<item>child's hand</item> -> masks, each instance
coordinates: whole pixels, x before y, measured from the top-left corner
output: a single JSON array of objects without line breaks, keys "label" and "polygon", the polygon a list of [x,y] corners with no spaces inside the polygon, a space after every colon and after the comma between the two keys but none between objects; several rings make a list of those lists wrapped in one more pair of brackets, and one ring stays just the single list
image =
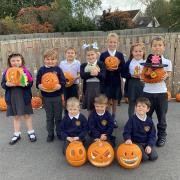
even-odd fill
[{"label": "child's hand", "polygon": [[67,139],[70,143],[71,142],[73,141],[73,137],[67,137]]},{"label": "child's hand", "polygon": [[75,137],[73,138],[74,140],[75,141],[79,140],[79,137]]},{"label": "child's hand", "polygon": [[91,70],[90,75],[93,76],[97,76],[98,74],[98,70],[95,68]]},{"label": "child's hand", "polygon": [[61,89],[61,85],[60,84],[56,84],[55,88],[53,89],[57,90]]},{"label": "child's hand", "polygon": [[118,66],[114,68],[107,68],[107,70],[112,71],[114,71],[118,69]]},{"label": "child's hand", "polygon": [[132,143],[131,139],[129,139],[125,141],[125,144],[132,144]]},{"label": "child's hand", "polygon": [[6,86],[11,87],[15,87],[16,85],[10,82],[6,82]]},{"label": "child's hand", "polygon": [[107,138],[106,134],[101,134],[101,135],[100,139],[104,141],[108,139]]},{"label": "child's hand", "polygon": [[99,141],[101,139],[97,138],[95,139],[93,140],[95,141]]},{"label": "child's hand", "polygon": [[147,154],[150,154],[152,150],[153,149],[149,146],[146,146],[145,151]]},{"label": "child's hand", "polygon": [[162,78],[162,80],[166,80],[169,75],[168,76],[167,70],[165,74]]},{"label": "child's hand", "polygon": [[43,91],[44,90],[42,84],[40,84],[39,83],[38,88]]}]

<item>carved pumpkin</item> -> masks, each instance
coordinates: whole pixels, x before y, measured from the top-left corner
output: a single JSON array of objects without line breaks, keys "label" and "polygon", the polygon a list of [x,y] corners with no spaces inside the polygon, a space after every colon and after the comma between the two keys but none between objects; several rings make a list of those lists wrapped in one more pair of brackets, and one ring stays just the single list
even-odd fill
[{"label": "carved pumpkin", "polygon": [[158,68],[144,67],[142,71],[142,75],[141,77],[144,82],[149,83],[156,83],[161,82],[166,73],[164,69],[162,68]]},{"label": "carved pumpkin", "polygon": [[142,157],[142,153],[139,147],[135,144],[122,144],[118,147],[117,152],[117,160],[121,166],[128,169],[132,169],[138,167],[141,161]]},{"label": "carved pumpkin", "polygon": [[0,110],[2,111],[6,111],[7,109],[7,105],[5,101],[5,98],[4,97],[0,97]]},{"label": "carved pumpkin", "polygon": [[109,143],[105,141],[99,141],[101,140],[97,141],[91,144],[88,149],[88,159],[92,165],[93,164],[95,166],[100,167],[104,167],[109,166],[112,162],[114,158],[114,151],[112,147]]},{"label": "carved pumpkin", "polygon": [[39,97],[32,97],[31,103],[32,105],[33,110],[34,109],[38,109],[42,107],[42,99]]},{"label": "carved pumpkin", "polygon": [[47,73],[46,73],[42,76],[41,80],[41,84],[42,84],[44,90],[48,92],[53,92],[57,84],[59,84],[59,80],[56,74],[57,73],[49,72]]},{"label": "carved pumpkin", "polygon": [[7,82],[10,82],[18,86],[19,85],[21,84],[22,75],[23,73],[23,69],[18,67],[11,67],[10,69],[9,67],[6,73],[6,78]]},{"label": "carved pumpkin", "polygon": [[73,166],[77,166],[75,167],[81,166],[86,162],[87,158],[85,147],[83,146],[82,142],[78,141],[75,141],[71,142],[68,146],[66,150],[66,159],[69,164]]},{"label": "carved pumpkin", "polygon": [[180,93],[177,93],[176,96],[176,101],[179,102],[180,102]]},{"label": "carved pumpkin", "polygon": [[66,85],[64,86],[68,87],[72,86],[74,83],[74,78],[70,72],[64,72],[64,76],[66,80]]},{"label": "carved pumpkin", "polygon": [[171,101],[172,98],[171,93],[170,91],[167,91],[167,97],[168,101]]},{"label": "carved pumpkin", "polygon": [[120,62],[120,60],[116,57],[110,56],[106,58],[105,61],[106,68],[109,69],[117,68],[119,66]]}]

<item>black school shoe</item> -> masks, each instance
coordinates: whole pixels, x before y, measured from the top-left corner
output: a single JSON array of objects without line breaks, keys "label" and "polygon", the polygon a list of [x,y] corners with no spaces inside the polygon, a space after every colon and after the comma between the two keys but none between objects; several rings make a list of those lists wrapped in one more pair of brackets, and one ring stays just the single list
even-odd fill
[{"label": "black school shoe", "polygon": [[156,146],[159,147],[163,147],[165,145],[166,139],[164,138],[158,138],[157,143],[156,141]]},{"label": "black school shoe", "polygon": [[32,142],[38,141],[37,140],[35,133],[29,133],[31,134],[28,133],[29,140]]},{"label": "black school shoe", "polygon": [[9,143],[11,145],[13,145],[17,143],[21,138],[20,134],[19,136],[16,136],[14,135]]},{"label": "black school shoe", "polygon": [[54,140],[54,135],[48,135],[47,138],[47,142],[53,142]]}]

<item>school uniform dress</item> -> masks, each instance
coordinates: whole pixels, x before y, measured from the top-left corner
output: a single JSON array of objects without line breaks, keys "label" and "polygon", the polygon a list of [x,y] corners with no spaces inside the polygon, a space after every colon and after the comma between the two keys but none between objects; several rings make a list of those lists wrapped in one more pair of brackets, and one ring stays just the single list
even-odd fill
[{"label": "school uniform dress", "polygon": [[[166,115],[168,108],[167,93],[167,89],[165,81],[162,81],[158,83],[145,83],[143,91],[144,97],[146,97],[150,100],[151,104],[150,111],[146,114],[150,117],[152,117],[153,112],[155,111],[157,115],[158,121],[157,127],[158,133],[157,131],[158,139],[166,139],[167,134],[166,130],[167,128]],[[170,60],[166,59],[162,56],[161,55],[162,60],[162,64],[166,64],[169,66],[163,68],[167,71],[172,71],[172,64]]]},{"label": "school uniform dress", "polygon": [[[98,96],[101,93],[104,86],[104,82],[105,74],[106,72],[105,67],[103,62],[96,61],[94,64],[85,63],[81,64],[80,69],[80,75],[83,81],[83,108],[88,110],[92,110],[94,107],[94,98]],[[92,76],[90,75],[90,71],[87,69],[91,69],[90,65],[91,66],[95,66],[97,65],[99,67],[100,71],[97,76]]]},{"label": "school uniform dress", "polygon": [[109,141],[114,147],[115,145],[115,137],[113,136],[112,135],[114,127],[114,123],[113,119],[111,115],[108,111],[106,111],[102,114],[97,114],[97,113],[94,109],[88,118],[88,128],[89,134],[90,136],[93,140],[101,137],[101,134],[106,134],[107,136],[107,141]]},{"label": "school uniform dress", "polygon": [[65,114],[65,115],[59,126],[58,130],[58,134],[60,134],[63,141],[64,141],[63,152],[65,154],[66,149],[69,143],[69,140],[68,142],[67,137],[79,137],[79,140],[83,142],[85,142],[85,138],[87,134],[88,127],[87,125],[87,121],[86,117],[82,114],[78,114],[77,116],[73,117],[72,117],[67,114]]},{"label": "school uniform dress", "polygon": [[55,119],[56,132],[57,134],[57,129],[59,124],[62,119],[62,109],[61,94],[63,93],[66,81],[65,80],[64,75],[62,71],[58,66],[52,67],[50,67],[42,66],[39,70],[37,74],[36,81],[36,86],[38,89],[38,85],[41,84],[41,79],[44,74],[49,72],[53,72],[57,74],[61,87],[60,89],[53,92],[49,92],[41,91],[41,92],[43,99],[43,107],[45,108],[46,114],[46,123],[47,123],[46,127],[49,136],[54,136],[54,121]]},{"label": "school uniform dress", "polygon": [[[64,72],[69,72],[74,76],[72,77],[77,77],[80,72],[80,61],[75,59],[72,63],[70,63],[66,60],[61,61],[59,66],[62,70]],[[69,87],[65,87],[64,92],[65,100],[66,100],[71,97],[78,97],[78,89],[79,79],[77,79],[72,86]]]},{"label": "school uniform dress", "polygon": [[121,92],[121,80],[120,76],[124,69],[125,63],[124,57],[122,53],[118,51],[116,51],[112,52],[108,50],[104,52],[100,55],[99,61],[104,62],[105,62],[105,59],[110,56],[114,56],[118,58],[120,61],[120,63],[117,70],[112,71],[106,70],[106,74],[104,86],[104,92],[109,99],[119,99],[119,94],[123,94]]},{"label": "school uniform dress", "polygon": [[134,113],[135,103],[137,98],[143,96],[143,91],[144,83],[138,78],[133,77],[133,74],[134,76],[137,72],[140,75],[142,72],[143,66],[139,63],[143,63],[146,62],[142,59],[143,60],[130,59],[132,60],[128,60],[125,65],[124,71],[122,76],[125,78],[126,78],[126,97],[128,97],[129,107],[128,106],[128,111],[129,117],[133,115]]},{"label": "school uniform dress", "polygon": [[[149,159],[150,160],[154,160],[158,158],[157,152],[156,151],[154,147],[155,146],[156,138],[156,131],[152,119],[146,116],[144,119],[142,119],[136,114],[132,116],[128,119],[128,120],[124,127],[123,137],[125,141],[129,139],[131,139],[133,143],[137,144],[140,148],[142,152],[142,160],[144,161]],[[151,153],[150,154],[146,154],[145,151],[146,146],[150,146],[152,149]]]},{"label": "school uniform dress", "polygon": [[[2,78],[1,85],[4,90],[5,88],[5,100],[7,104],[7,110],[6,115],[9,116],[20,116],[24,115],[33,114],[33,111],[31,103],[32,95],[31,88],[33,84],[33,80],[29,81],[28,79],[28,83],[27,86],[23,87],[22,86],[10,87],[6,86],[6,73],[4,73]],[[30,73],[28,70],[29,75],[32,77]]]}]

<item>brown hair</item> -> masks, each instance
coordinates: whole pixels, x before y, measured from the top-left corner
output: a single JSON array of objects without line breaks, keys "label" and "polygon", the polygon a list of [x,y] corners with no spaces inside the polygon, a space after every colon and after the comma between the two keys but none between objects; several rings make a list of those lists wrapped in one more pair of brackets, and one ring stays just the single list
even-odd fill
[{"label": "brown hair", "polygon": [[7,64],[10,68],[11,66],[11,61],[10,63],[11,59],[11,58],[16,57],[20,57],[22,61],[22,66],[26,65],[25,64],[25,60],[23,56],[21,55],[23,54],[17,53],[13,53],[9,55],[8,58]]},{"label": "brown hair", "polygon": [[65,52],[66,54],[68,50],[72,50],[76,53],[74,54],[77,54],[77,52],[75,48],[73,47],[69,47],[65,49]]},{"label": "brown hair", "polygon": [[132,60],[133,58],[133,54],[132,53],[134,49],[134,47],[140,46],[140,48],[141,46],[144,52],[143,57],[144,60],[145,58],[145,48],[144,43],[135,43],[131,45],[130,52],[129,60]]},{"label": "brown hair", "polygon": [[43,57],[44,59],[50,57],[55,57],[53,58],[58,59],[58,54],[57,49],[49,49],[45,51]]},{"label": "brown hair", "polygon": [[151,48],[154,41],[162,41],[165,47],[165,39],[163,37],[159,36],[156,37],[154,37],[151,41]]},{"label": "brown hair", "polygon": [[76,97],[72,97],[68,99],[66,105],[67,109],[69,107],[76,107],[80,108],[80,102]]},{"label": "brown hair", "polygon": [[138,103],[142,103],[146,104],[149,109],[151,105],[151,104],[148,98],[143,97],[139,97],[136,101],[135,105],[136,107]]},{"label": "brown hair", "polygon": [[105,95],[101,94],[102,95],[97,96],[95,99],[94,103],[97,104],[95,103],[100,104],[107,104],[108,103],[108,99]]}]

